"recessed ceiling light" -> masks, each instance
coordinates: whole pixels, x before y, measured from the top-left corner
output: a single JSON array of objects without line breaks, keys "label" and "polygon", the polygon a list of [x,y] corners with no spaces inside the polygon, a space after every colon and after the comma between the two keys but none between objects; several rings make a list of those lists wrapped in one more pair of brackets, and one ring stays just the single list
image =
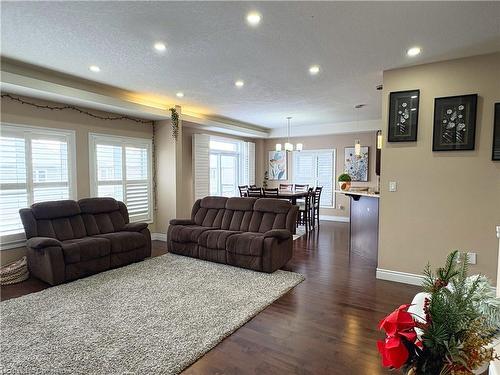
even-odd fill
[{"label": "recessed ceiling light", "polygon": [[164,52],[166,49],[166,44],[162,42],[156,42],[154,45],[155,50],[159,51],[160,52]]},{"label": "recessed ceiling light", "polygon": [[309,68],[309,72],[311,75],[315,75],[319,73],[320,71],[320,67],[317,65],[313,65]]},{"label": "recessed ceiling light", "polygon": [[244,81],[242,80],[238,80],[234,82],[235,86],[240,88],[244,86]]},{"label": "recessed ceiling light", "polygon": [[258,25],[260,22],[262,17],[260,13],[256,12],[251,12],[249,13],[248,13],[246,18],[247,22],[249,25],[254,27]]},{"label": "recessed ceiling light", "polygon": [[99,67],[95,65],[91,65],[90,67],[89,65],[89,70],[93,72],[100,72],[100,68]]},{"label": "recessed ceiling light", "polygon": [[419,47],[413,47],[407,50],[407,56],[412,57],[414,57],[420,54],[421,52],[421,48]]},{"label": "recessed ceiling light", "polygon": [[184,93],[182,92],[177,92],[176,95],[178,98],[183,98],[184,97]]}]

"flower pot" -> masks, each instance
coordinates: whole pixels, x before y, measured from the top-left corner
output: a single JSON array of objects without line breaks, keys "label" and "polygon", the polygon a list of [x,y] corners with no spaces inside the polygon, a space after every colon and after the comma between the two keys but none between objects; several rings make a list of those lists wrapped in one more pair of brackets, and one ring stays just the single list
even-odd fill
[{"label": "flower pot", "polygon": [[351,185],[351,182],[349,181],[339,181],[338,183],[340,188],[342,191],[346,191],[350,189]]}]

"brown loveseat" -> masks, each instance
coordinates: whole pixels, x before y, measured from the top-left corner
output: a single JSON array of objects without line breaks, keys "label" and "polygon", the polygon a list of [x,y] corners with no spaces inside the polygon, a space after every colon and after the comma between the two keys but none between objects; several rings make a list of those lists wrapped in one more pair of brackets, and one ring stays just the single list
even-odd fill
[{"label": "brown loveseat", "polygon": [[171,219],[168,231],[168,248],[170,252],[202,259],[265,272],[273,272],[286,264],[292,258],[292,232],[295,225],[298,208],[287,201],[267,198],[240,198],[206,197],[195,202],[192,210],[191,219],[187,220]]},{"label": "brown loveseat", "polygon": [[123,203],[110,198],[89,198],[78,201],[66,200],[37,203],[28,208],[19,210],[27,238],[27,255],[29,269],[34,276],[52,285],[58,284],[142,260],[151,255],[151,237],[146,223],[130,223],[127,208]]}]

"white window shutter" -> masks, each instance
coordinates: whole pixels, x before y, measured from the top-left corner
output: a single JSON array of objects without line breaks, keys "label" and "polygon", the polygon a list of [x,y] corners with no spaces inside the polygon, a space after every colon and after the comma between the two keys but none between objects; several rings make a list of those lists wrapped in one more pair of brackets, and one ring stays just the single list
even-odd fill
[{"label": "white window shutter", "polygon": [[322,186],[323,188],[321,196],[321,200],[320,205],[323,206],[330,207],[334,206],[333,197],[334,197],[333,190],[334,167],[334,154],[332,151],[326,152],[318,152],[317,157],[317,186]]},{"label": "white window shutter", "polygon": [[248,154],[247,158],[248,162],[248,184],[250,185],[254,185],[255,183],[255,143],[251,142],[247,143],[248,150]]},{"label": "white window shutter", "polygon": [[0,245],[15,245],[25,237],[23,228],[18,211],[36,202],[64,199],[76,199],[75,142],[75,132],[71,131],[2,123],[0,128]]},{"label": "white window shutter", "polygon": [[91,192],[92,196],[105,197],[111,197],[125,203],[128,209],[130,221],[135,222],[142,221],[151,222],[153,217],[152,172],[152,141],[148,139],[113,136],[90,133],[89,137],[90,151]]},{"label": "white window shutter", "polygon": [[300,184],[308,184],[311,186],[313,186],[315,182],[315,160],[316,156],[314,152],[302,151],[301,152],[295,151],[293,154],[293,182]]},{"label": "white window shutter", "polygon": [[210,169],[209,156],[209,136],[205,134],[193,134],[193,168],[194,198],[197,199],[202,198],[209,195],[210,182],[209,173]]},{"label": "white window shutter", "polygon": [[323,186],[320,205],[326,207],[335,207],[334,185],[335,169],[335,150],[306,150],[308,151],[294,152],[293,157],[293,182],[297,184],[307,184],[311,187]]}]

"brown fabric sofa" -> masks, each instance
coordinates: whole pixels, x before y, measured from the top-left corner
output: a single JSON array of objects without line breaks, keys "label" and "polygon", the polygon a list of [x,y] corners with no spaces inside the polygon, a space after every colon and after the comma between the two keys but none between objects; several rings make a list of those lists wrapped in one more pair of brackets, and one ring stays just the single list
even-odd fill
[{"label": "brown fabric sofa", "polygon": [[58,284],[142,260],[151,255],[151,236],[146,223],[130,223],[127,209],[124,203],[116,201],[112,198],[89,198],[78,201],[66,200],[37,203],[28,208],[19,210],[27,238],[27,255],[29,269],[34,276],[52,285]]},{"label": "brown fabric sofa", "polygon": [[270,273],[282,267],[291,259],[293,241],[292,234],[296,220],[298,208],[283,200],[266,198],[240,198],[206,197],[195,202],[192,210],[191,219],[185,220],[174,219],[170,221],[167,237],[169,251],[173,253],[197,258]]}]

